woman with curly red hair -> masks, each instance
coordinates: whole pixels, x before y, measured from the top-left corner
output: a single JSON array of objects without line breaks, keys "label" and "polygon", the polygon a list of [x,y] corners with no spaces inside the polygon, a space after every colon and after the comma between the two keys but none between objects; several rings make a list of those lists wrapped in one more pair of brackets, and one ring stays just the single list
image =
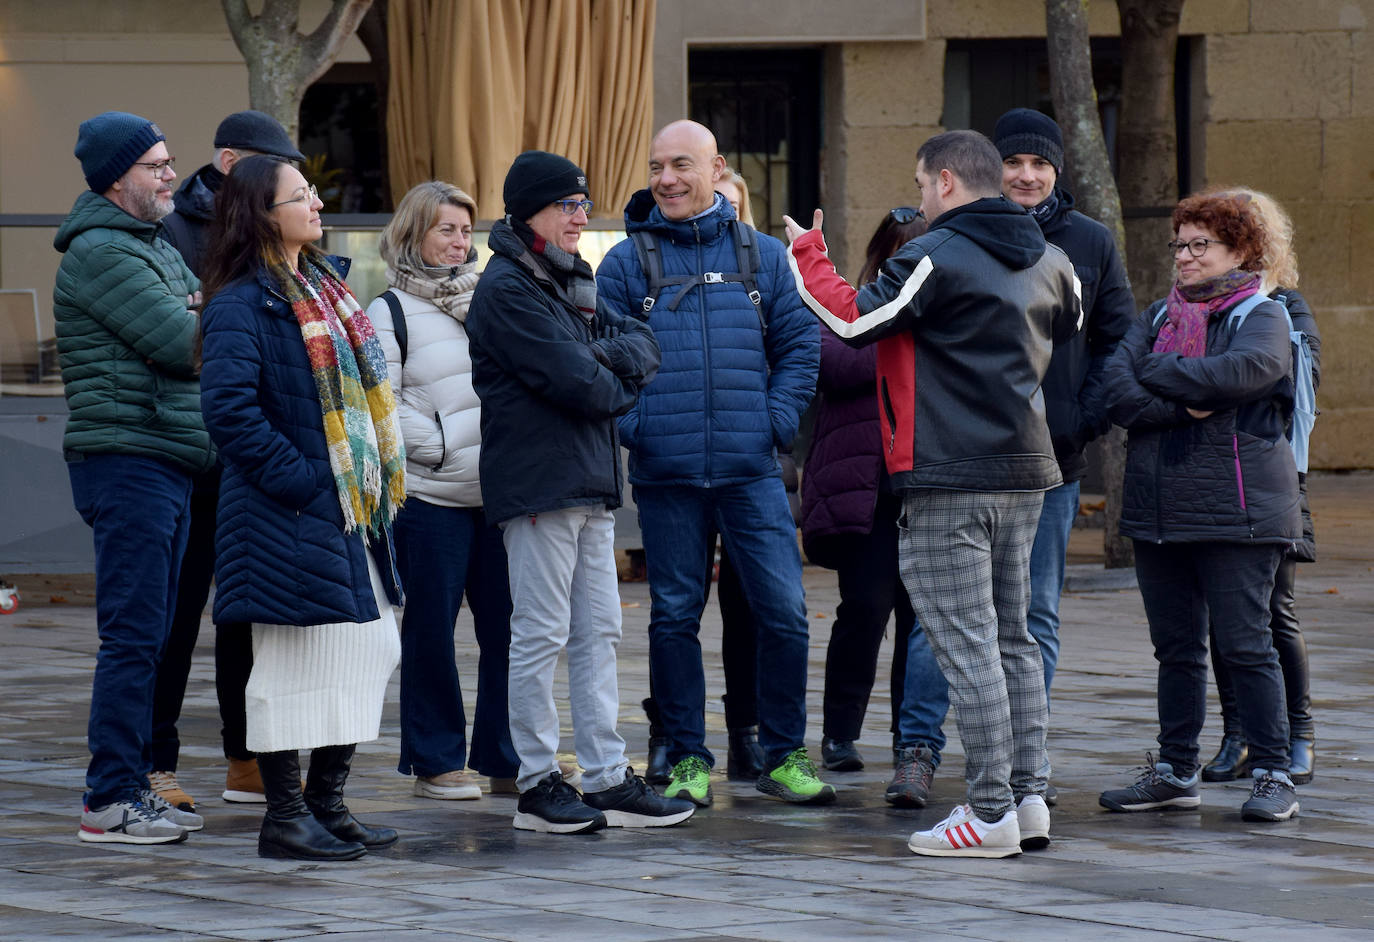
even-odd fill
[{"label": "woman with curly red hair", "polygon": [[1220,191],[1189,196],[1173,212],[1176,282],[1168,297],[1144,311],[1106,368],[1112,420],[1129,431],[1120,533],[1134,540],[1137,576],[1158,664],[1159,753],[1132,786],[1103,792],[1099,803],[1111,810],[1125,812],[1200,807],[1198,738],[1205,719],[1209,628],[1234,684],[1240,723],[1249,747],[1255,785],[1241,812],[1245,820],[1282,821],[1300,810],[1290,772],[1289,735],[1283,680],[1271,636],[1269,604],[1280,556],[1301,534],[1296,463],[1284,435],[1293,405],[1288,315],[1261,292],[1269,236],[1251,199],[1244,193]]}]

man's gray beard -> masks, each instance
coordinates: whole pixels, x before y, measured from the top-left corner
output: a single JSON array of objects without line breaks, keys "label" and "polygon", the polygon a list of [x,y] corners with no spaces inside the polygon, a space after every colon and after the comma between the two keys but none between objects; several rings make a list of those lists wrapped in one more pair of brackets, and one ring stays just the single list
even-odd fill
[{"label": "man's gray beard", "polygon": [[165,204],[159,201],[156,190],[141,194],[136,207],[137,211],[136,217],[146,222],[155,223],[169,215],[174,209],[174,204],[169,198]]}]

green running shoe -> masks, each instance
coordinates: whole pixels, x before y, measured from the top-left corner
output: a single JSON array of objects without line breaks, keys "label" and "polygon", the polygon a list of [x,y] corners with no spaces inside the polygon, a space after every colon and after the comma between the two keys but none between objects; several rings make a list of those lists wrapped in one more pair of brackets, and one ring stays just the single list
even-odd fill
[{"label": "green running shoe", "polygon": [[713,801],[709,780],[710,768],[700,756],[690,755],[680,760],[673,768],[670,781],[663,791],[663,796],[671,798],[676,797],[685,798],[702,807],[709,807]]},{"label": "green running shoe", "polygon": [[835,788],[819,780],[816,768],[803,746],[792,752],[778,765],[760,776],[755,787],[762,792],[792,803],[825,804],[835,800]]}]

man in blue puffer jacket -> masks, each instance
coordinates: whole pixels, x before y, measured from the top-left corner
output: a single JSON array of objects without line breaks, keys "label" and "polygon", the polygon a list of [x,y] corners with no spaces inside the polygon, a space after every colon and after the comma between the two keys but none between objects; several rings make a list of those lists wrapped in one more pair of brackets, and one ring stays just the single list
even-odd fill
[{"label": "man in blue puffer jacket", "polygon": [[645,309],[649,287],[632,238],[612,248],[597,273],[599,293],[614,311],[648,320],[663,354],[659,374],[642,392],[635,408],[620,419],[621,439],[630,452],[630,477],[639,511],[651,591],[650,656],[654,687],[674,769],[665,793],[709,806],[712,757],[704,742],[705,684],[698,633],[709,578],[707,536],[716,528],[738,569],[758,630],[760,742],[768,763],[756,786],[762,791],[793,802],[820,803],[834,800],[834,789],[820,781],[804,747],[807,628],[795,528],[779,473],[776,449],[790,446],[815,387],[819,362],[819,332],[795,290],[781,242],[759,233],[758,306],[744,282],[714,276],[741,274],[731,205],[713,191],[726,164],[709,129],[692,121],[677,121],[660,130],[651,145],[649,188],[634,194],[626,210],[627,231],[653,234],[664,277],[692,276],[693,283]]}]

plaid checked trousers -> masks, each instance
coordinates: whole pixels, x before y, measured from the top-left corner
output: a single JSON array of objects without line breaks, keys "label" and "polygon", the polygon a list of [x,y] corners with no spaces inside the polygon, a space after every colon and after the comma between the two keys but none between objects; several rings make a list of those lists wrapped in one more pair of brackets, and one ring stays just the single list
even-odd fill
[{"label": "plaid checked trousers", "polygon": [[969,804],[981,819],[995,823],[1026,793],[1044,794],[1050,768],[1045,744],[1048,716],[1041,653],[1027,629],[1030,554],[1044,497],[1040,492],[984,492],[923,488],[904,491],[899,541],[899,570],[915,611],[947,681],[965,754]]}]

